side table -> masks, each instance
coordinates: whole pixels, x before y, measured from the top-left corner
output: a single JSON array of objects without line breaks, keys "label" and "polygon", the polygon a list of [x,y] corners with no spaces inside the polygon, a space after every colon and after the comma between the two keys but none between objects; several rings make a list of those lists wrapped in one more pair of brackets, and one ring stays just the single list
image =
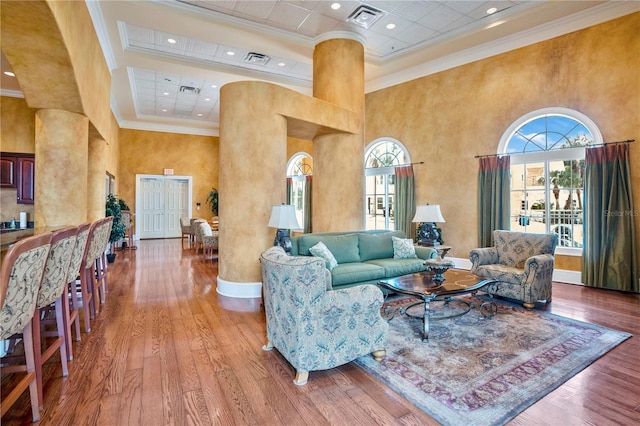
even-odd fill
[{"label": "side table", "polygon": [[433,248],[437,250],[439,257],[444,259],[448,252],[452,247],[451,246],[447,246],[442,245],[438,246],[434,246]]}]

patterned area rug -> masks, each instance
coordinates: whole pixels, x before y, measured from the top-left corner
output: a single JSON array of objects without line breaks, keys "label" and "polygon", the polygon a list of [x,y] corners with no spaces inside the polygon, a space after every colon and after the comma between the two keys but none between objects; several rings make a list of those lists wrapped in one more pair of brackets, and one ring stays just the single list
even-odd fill
[{"label": "patterned area rug", "polygon": [[[399,314],[390,320],[389,342],[385,359],[378,364],[370,355],[359,358],[356,363],[385,383],[443,425],[499,425],[505,423],[576,374],[631,335],[621,332],[539,311],[528,311],[517,305],[497,300],[498,312],[494,318],[485,318],[479,312],[478,306],[490,298],[483,296],[468,296],[461,299],[472,303],[473,309],[464,315],[453,318],[430,321],[429,343],[421,343],[422,320]],[[447,305],[431,302],[433,316],[444,316],[446,309],[460,309],[458,303]],[[396,297],[387,301],[386,306],[401,308],[417,301],[407,297]],[[419,307],[410,309],[411,314],[420,314]]]}]

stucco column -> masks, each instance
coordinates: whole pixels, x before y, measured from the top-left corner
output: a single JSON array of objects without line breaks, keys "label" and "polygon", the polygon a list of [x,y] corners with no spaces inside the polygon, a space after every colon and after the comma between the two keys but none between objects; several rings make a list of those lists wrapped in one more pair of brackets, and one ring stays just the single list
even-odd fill
[{"label": "stucco column", "polygon": [[87,221],[87,174],[88,152],[87,144],[89,120],[85,115],[54,109],[41,109],[36,112],[35,137],[35,195],[34,218],[36,227],[49,227],[65,225],[77,225]]},{"label": "stucco column", "polygon": [[313,96],[354,112],[361,117],[360,133],[354,134],[333,134],[318,136],[314,139],[313,209],[312,214],[314,232],[321,232],[363,229],[364,225],[364,191],[364,48],[362,43],[353,39],[335,38],[320,42],[315,48],[313,59],[314,80],[313,85]]},{"label": "stucco column", "polygon": [[90,135],[88,146],[88,171],[87,194],[87,220],[92,221],[105,217],[105,196],[106,190],[105,185],[107,158],[107,144],[105,140],[99,136]]},{"label": "stucco column", "polygon": [[218,293],[240,297],[256,297],[260,295],[261,268],[258,260],[260,252],[272,245],[276,230],[267,227],[273,205],[286,201],[285,179],[286,175],[287,119],[276,112],[274,105],[280,99],[269,85],[239,82],[223,86],[221,92],[219,202],[220,234],[219,238],[218,281]]}]

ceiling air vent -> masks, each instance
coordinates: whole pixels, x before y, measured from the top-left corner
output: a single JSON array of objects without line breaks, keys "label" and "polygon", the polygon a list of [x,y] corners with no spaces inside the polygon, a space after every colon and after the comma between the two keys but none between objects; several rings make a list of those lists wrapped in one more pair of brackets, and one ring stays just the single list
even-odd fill
[{"label": "ceiling air vent", "polygon": [[179,91],[182,92],[198,95],[200,93],[200,89],[198,88],[193,87],[189,86],[183,86],[185,85],[181,86],[180,85]]},{"label": "ceiling air vent", "polygon": [[347,21],[358,25],[367,29],[369,28],[385,14],[382,11],[367,5],[361,5],[356,9],[348,16]]},{"label": "ceiling air vent", "polygon": [[257,65],[266,65],[271,58],[267,55],[254,52],[248,52],[241,61]]}]

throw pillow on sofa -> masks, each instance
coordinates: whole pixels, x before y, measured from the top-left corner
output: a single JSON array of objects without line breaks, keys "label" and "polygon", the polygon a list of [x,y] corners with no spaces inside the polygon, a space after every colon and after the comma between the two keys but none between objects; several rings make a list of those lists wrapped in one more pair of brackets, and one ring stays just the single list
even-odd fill
[{"label": "throw pillow on sofa", "polygon": [[314,256],[319,257],[325,260],[327,269],[330,270],[334,269],[338,265],[337,261],[331,252],[323,242],[319,242],[310,248],[309,247],[309,252]]},{"label": "throw pillow on sofa", "polygon": [[392,240],[394,253],[394,259],[418,258],[417,257],[412,239],[404,239],[392,236]]}]

